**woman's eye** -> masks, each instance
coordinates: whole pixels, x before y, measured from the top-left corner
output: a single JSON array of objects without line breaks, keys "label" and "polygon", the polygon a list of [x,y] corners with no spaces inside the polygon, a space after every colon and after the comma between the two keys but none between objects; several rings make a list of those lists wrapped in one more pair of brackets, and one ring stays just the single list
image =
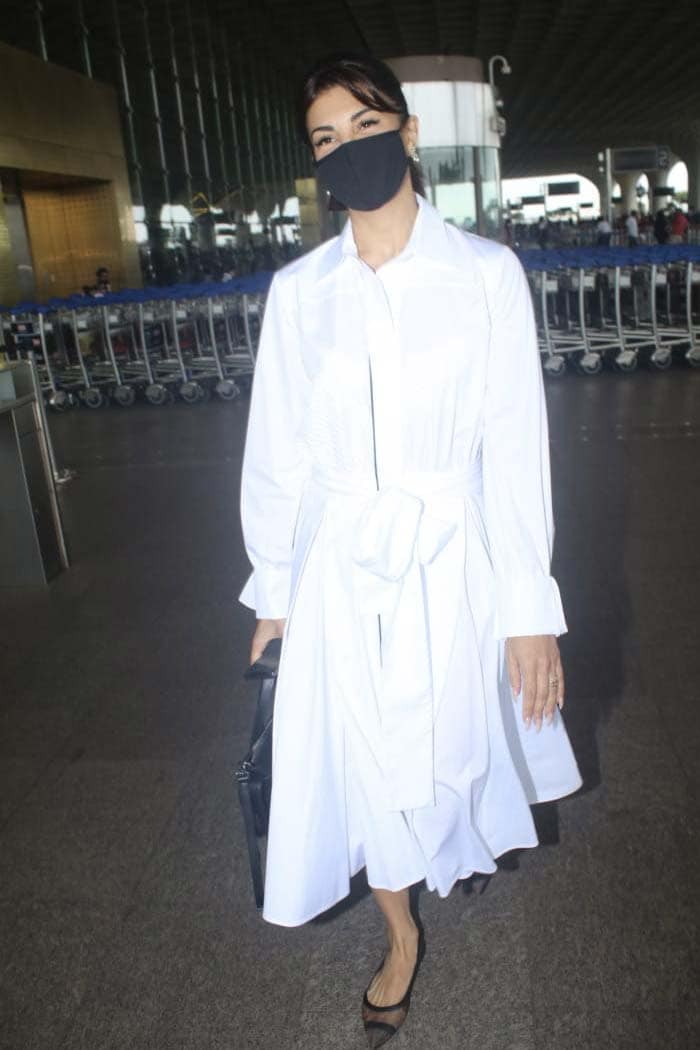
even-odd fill
[{"label": "woman's eye", "polygon": [[331,136],[327,135],[320,138],[315,142],[315,148],[320,148],[325,145],[326,145],[332,141]]},{"label": "woman's eye", "polygon": [[378,124],[379,122],[377,118],[366,118],[360,122],[360,127],[363,129]]}]

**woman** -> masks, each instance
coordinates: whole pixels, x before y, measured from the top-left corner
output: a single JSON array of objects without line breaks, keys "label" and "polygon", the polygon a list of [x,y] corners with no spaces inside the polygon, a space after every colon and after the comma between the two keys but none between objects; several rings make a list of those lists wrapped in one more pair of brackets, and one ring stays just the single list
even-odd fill
[{"label": "woman", "polygon": [[273,774],[264,917],[289,927],[306,922],[348,894],[350,877],[363,867],[387,927],[388,950],[363,999],[363,1016],[370,1046],[382,1045],[404,1021],[424,944],[409,905],[408,887],[422,880],[445,897],[458,879],[496,870],[495,858],[510,849],[538,844],[529,804],[566,796],[582,783],[561,718],[565,686],[555,637],[567,630],[556,584],[549,574],[553,530],[545,405],[530,295],[521,266],[509,248],[448,226],[422,196],[416,153],[418,126],[390,69],[374,59],[346,56],[322,62],[305,79],[303,95],[304,128],[320,180],[350,216],[342,234],[277,272],[270,290],[260,343],[243,468],[242,515],[246,546],[254,571],[240,598],[257,612],[251,659],[273,638],[285,635],[276,695]]}]

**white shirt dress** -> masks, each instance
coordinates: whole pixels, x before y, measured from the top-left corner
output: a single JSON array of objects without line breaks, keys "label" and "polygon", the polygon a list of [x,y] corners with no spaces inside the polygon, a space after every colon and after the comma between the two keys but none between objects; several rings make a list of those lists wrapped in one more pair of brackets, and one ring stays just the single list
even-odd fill
[{"label": "white shirt dress", "polygon": [[241,507],[245,545],[254,570],[240,597],[261,618],[287,618],[275,702],[272,795],[266,870],[264,918],[287,927],[306,922],[348,894],[350,877],[365,866],[369,885],[396,891],[422,879],[444,897],[458,879],[497,869],[493,859],[511,849],[538,845],[529,804],[566,796],[582,782],[558,708],[552,724],[525,730],[521,697],[513,698],[503,657],[506,637],[566,632],[558,588],[550,573],[553,533],[546,406],[530,293],[521,265],[509,248],[452,227],[421,197],[416,222],[405,249],[375,272],[359,258],[349,221],[343,233],[277,272],[270,288],[259,347],[243,466]]}]

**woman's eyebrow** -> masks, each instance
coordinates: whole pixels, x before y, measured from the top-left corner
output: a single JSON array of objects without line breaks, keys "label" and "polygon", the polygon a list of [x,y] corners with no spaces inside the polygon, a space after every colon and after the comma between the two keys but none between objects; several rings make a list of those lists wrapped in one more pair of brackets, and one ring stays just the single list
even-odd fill
[{"label": "woman's eyebrow", "polygon": [[[334,125],[321,125],[311,129],[310,135],[314,135],[317,131],[331,131],[335,130]],[[372,111],[372,107],[365,107],[351,116],[350,121],[354,122],[366,113]]]},{"label": "woman's eyebrow", "polygon": [[310,135],[314,135],[317,131],[333,131],[334,129],[333,125],[321,125],[316,127],[311,130]]}]

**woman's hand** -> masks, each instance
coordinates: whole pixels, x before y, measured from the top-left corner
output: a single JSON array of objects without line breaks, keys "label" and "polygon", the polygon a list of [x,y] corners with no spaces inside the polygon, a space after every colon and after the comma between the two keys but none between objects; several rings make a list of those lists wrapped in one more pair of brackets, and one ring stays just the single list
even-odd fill
[{"label": "woman's hand", "polygon": [[261,619],[257,621],[251,644],[251,651],[250,660],[251,664],[255,663],[260,657],[269,641],[276,638],[282,638],[286,622],[286,619]]},{"label": "woman's hand", "polygon": [[550,724],[554,715],[555,706],[564,707],[564,675],[557,642],[554,635],[512,637],[506,640],[506,660],[509,678],[514,697],[523,691],[522,713],[527,729],[533,719],[539,732],[544,715]]}]

